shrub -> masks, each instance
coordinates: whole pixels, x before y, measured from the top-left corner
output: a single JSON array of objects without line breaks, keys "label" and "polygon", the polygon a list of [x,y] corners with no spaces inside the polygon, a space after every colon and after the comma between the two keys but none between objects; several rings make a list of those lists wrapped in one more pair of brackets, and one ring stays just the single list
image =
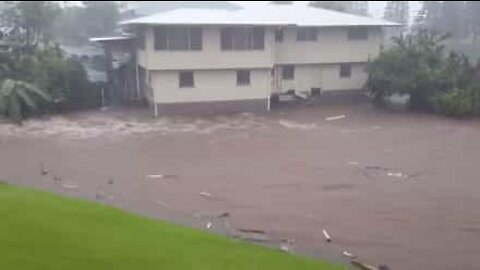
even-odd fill
[{"label": "shrub", "polygon": [[[385,97],[395,94],[408,94],[410,98],[410,109],[430,110],[437,106],[434,101],[438,99],[437,103],[441,103],[442,109],[447,99],[454,99],[457,103],[459,98],[466,96],[450,89],[469,89],[473,82],[474,70],[466,57],[462,54],[452,52],[448,54],[444,53],[443,41],[448,37],[426,31],[421,31],[396,39],[393,47],[380,53],[379,57],[367,65],[368,81],[366,87],[376,103],[381,103]],[[464,111],[471,111],[467,107]]]},{"label": "shrub", "polygon": [[437,96],[432,99],[433,105],[436,112],[449,116],[456,117],[462,117],[477,114],[479,110],[480,97],[478,91],[473,89],[458,89],[458,88],[449,92],[441,94]]}]

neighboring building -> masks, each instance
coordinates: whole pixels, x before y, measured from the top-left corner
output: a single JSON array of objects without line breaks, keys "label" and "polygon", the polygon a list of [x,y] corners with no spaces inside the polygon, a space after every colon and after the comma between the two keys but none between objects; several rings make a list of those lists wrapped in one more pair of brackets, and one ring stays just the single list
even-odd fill
[{"label": "neighboring building", "polygon": [[361,90],[367,78],[364,69],[367,62],[378,55],[383,42],[382,27],[398,25],[381,20],[299,5],[271,5],[263,7],[248,8],[236,11],[191,9],[180,9],[122,22],[137,36],[137,60],[140,77],[140,86],[154,108],[156,114],[209,112],[269,111],[271,98],[283,93],[290,92],[327,95],[344,93]]}]

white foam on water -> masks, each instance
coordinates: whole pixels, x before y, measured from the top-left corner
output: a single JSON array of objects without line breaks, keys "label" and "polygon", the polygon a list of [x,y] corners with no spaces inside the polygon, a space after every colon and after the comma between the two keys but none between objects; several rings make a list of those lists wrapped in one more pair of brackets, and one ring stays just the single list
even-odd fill
[{"label": "white foam on water", "polygon": [[223,130],[242,130],[268,128],[269,124],[265,118],[251,114],[241,114],[229,116],[220,116],[212,118],[185,118],[174,117],[134,119],[122,119],[103,112],[80,114],[74,117],[57,116],[53,116],[47,119],[34,119],[26,120],[21,126],[8,123],[0,123],[0,136],[9,137],[32,137],[36,138],[51,137],[57,137],[78,140],[95,138],[105,136],[129,136],[153,133],[163,135],[174,133],[182,133],[209,134]]},{"label": "white foam on water", "polygon": [[283,127],[288,129],[307,130],[313,130],[318,128],[318,127],[315,123],[311,123],[307,124],[295,122],[294,121],[286,120],[283,119],[278,121],[278,124]]}]

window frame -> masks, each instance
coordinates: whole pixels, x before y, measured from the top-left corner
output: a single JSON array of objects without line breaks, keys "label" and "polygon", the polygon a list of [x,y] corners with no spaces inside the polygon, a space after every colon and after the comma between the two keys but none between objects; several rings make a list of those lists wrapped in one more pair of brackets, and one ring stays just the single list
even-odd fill
[{"label": "window frame", "polygon": [[[194,72],[189,70],[178,71],[178,84],[179,88],[193,88],[195,87],[195,83]],[[182,79],[183,76],[187,76],[188,75],[190,77],[191,75],[191,78],[185,78]],[[185,80],[188,82],[187,84],[185,81]],[[189,83],[190,82],[192,83]]]},{"label": "window frame", "polygon": [[297,27],[296,30],[296,40],[300,42],[313,42],[318,40],[318,32],[316,27]]},{"label": "window frame", "polygon": [[220,47],[221,51],[261,51],[265,50],[265,27],[253,26],[225,26],[220,28]]},{"label": "window frame", "polygon": [[[357,41],[365,41],[369,39],[369,29],[365,27],[350,27],[348,28],[347,29],[347,38],[348,40]],[[359,31],[360,29],[360,33]]]},{"label": "window frame", "polygon": [[276,28],[274,33],[275,39],[275,41],[276,43],[280,43],[284,41],[284,28]]},{"label": "window frame", "polygon": [[351,78],[352,76],[352,64],[350,63],[341,63],[339,69],[339,77],[343,79],[347,78]]},{"label": "window frame", "polygon": [[295,78],[295,66],[293,65],[283,65],[281,68],[281,76],[282,80],[294,80]]},{"label": "window frame", "polygon": [[[154,40],[154,51],[201,51],[203,48],[203,28],[198,26],[157,26],[153,28]],[[173,41],[174,34],[178,34],[177,30],[187,31],[186,39],[186,48],[173,48]],[[194,40],[196,37],[198,40]]]},{"label": "window frame", "polygon": [[[236,73],[236,85],[239,86],[247,86],[251,85],[251,74],[250,70],[244,69],[240,70],[237,70]],[[243,81],[242,79],[243,77]]]}]

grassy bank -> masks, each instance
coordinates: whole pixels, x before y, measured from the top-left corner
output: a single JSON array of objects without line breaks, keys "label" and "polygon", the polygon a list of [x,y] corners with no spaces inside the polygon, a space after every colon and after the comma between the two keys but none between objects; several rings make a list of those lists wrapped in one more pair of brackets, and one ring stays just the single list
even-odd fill
[{"label": "grassy bank", "polygon": [[67,269],[72,270],[121,269],[207,269],[211,270],[220,269],[307,269],[328,270],[345,268],[328,263],[300,257],[255,245],[234,240],[223,237],[130,214],[114,208],[91,202],[67,198],[39,191],[4,184],[0,184],[0,255],[0,269]]}]

